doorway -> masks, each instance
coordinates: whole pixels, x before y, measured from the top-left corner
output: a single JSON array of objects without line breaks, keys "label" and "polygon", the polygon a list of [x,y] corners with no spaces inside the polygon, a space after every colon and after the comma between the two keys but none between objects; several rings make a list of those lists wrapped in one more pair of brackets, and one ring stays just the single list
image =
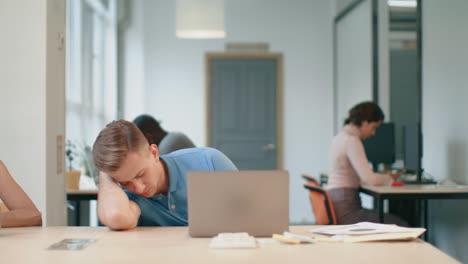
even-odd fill
[{"label": "doorway", "polygon": [[282,54],[242,54],[208,53],[206,57],[207,91],[207,139],[208,145],[218,149],[227,155],[240,170],[282,169]]}]

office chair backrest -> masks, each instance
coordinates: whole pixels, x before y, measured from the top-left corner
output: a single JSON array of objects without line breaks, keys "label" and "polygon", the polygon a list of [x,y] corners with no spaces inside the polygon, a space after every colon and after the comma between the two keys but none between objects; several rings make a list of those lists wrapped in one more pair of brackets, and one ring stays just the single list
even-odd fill
[{"label": "office chair backrest", "polygon": [[309,192],[309,196],[316,220],[316,224],[321,225],[326,225],[337,224],[334,208],[330,198],[327,191],[321,187],[321,185],[312,177],[308,175],[302,175],[306,179],[306,183],[304,186]]}]

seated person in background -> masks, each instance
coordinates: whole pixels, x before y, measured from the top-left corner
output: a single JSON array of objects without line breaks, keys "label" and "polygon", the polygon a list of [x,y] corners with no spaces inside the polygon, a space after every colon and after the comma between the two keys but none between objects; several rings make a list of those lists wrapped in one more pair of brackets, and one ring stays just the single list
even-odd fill
[{"label": "seated person in background", "polygon": [[42,226],[42,221],[41,214],[27,195],[11,176],[8,170],[0,159],[0,198],[4,205],[0,206],[1,213],[0,224],[3,227],[39,226]]},{"label": "seated person in background", "polygon": [[[362,102],[353,107],[349,112],[349,115],[341,132],[336,135],[332,142],[330,154],[331,165],[328,183],[329,194],[334,206],[338,224],[351,224],[363,221],[378,222],[379,220],[377,211],[363,209],[361,205],[361,200],[359,194],[359,189],[361,184],[372,185],[385,185],[390,186],[394,180],[398,178],[400,174],[385,173],[387,174],[375,173],[371,170],[368,162],[362,141],[363,140],[374,135],[377,127],[381,124],[384,119],[384,114],[378,105],[372,102]],[[391,215],[385,215],[384,219],[386,223],[391,223],[401,225],[407,225],[403,220]]]},{"label": "seated person in background", "polygon": [[180,226],[187,225],[187,172],[192,171],[237,170],[234,164],[220,151],[210,148],[193,148],[176,151],[169,154],[160,156],[158,148],[155,144],[149,144],[141,131],[133,123],[123,120],[110,122],[100,133],[93,146],[93,156],[95,164],[100,172],[98,203],[98,216],[102,223],[115,230],[124,230],[133,228],[137,226]]},{"label": "seated person in background", "polygon": [[176,150],[195,147],[194,143],[184,134],[179,132],[168,132],[163,129],[160,125],[158,121],[151,116],[144,114],[146,115],[141,115],[135,118],[133,121],[136,125],[143,133],[146,138],[150,144],[156,144],[158,147],[160,155],[163,155],[172,152]]}]

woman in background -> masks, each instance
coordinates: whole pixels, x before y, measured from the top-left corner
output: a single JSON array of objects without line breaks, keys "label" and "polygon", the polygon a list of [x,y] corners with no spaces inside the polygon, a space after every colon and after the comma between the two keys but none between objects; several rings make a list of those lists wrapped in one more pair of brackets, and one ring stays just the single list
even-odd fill
[{"label": "woman in background", "polygon": [[[384,119],[384,114],[378,105],[372,102],[363,102],[356,105],[349,111],[349,115],[345,122],[343,129],[335,137],[332,142],[331,151],[331,167],[329,172],[328,191],[334,206],[338,224],[351,224],[364,221],[375,222],[379,221],[378,212],[362,208],[359,193],[360,184],[373,185],[389,185],[400,176],[400,174],[384,173],[376,173],[371,170],[364,148],[362,141],[363,140],[374,135],[376,130],[380,125]],[[404,221],[392,215],[386,215],[384,218],[386,223],[391,223],[401,225],[407,225]]]},{"label": "woman in background", "polygon": [[0,203],[0,208],[1,212],[0,217],[0,227],[38,226],[42,226],[42,221],[41,214],[31,200],[23,190],[16,182],[10,174],[8,170],[0,159],[0,199],[4,204]]}]

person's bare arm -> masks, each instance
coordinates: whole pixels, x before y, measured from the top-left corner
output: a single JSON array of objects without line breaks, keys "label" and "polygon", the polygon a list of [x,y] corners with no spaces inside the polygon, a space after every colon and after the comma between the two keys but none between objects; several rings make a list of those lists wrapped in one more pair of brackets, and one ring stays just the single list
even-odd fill
[{"label": "person's bare arm", "polygon": [[388,174],[375,173],[370,169],[364,148],[362,143],[359,139],[355,138],[351,138],[346,144],[348,144],[346,148],[348,157],[353,167],[361,179],[362,183],[375,186],[382,185],[390,185],[393,180]]},{"label": "person's bare arm", "polygon": [[401,175],[401,173],[393,173],[392,171],[388,171],[384,173],[388,175],[394,180],[395,182]]},{"label": "person's bare arm", "polygon": [[98,202],[98,215],[101,222],[105,225],[114,230],[127,230],[136,227],[141,213],[140,207],[134,202],[128,199],[127,195],[125,193],[111,177],[105,173],[100,172],[100,176]]},{"label": "person's bare arm", "polygon": [[37,226],[42,225],[42,219],[41,214],[34,204],[20,186],[15,181],[2,161],[0,161],[0,197],[9,211],[2,212],[1,219],[1,227]]}]

